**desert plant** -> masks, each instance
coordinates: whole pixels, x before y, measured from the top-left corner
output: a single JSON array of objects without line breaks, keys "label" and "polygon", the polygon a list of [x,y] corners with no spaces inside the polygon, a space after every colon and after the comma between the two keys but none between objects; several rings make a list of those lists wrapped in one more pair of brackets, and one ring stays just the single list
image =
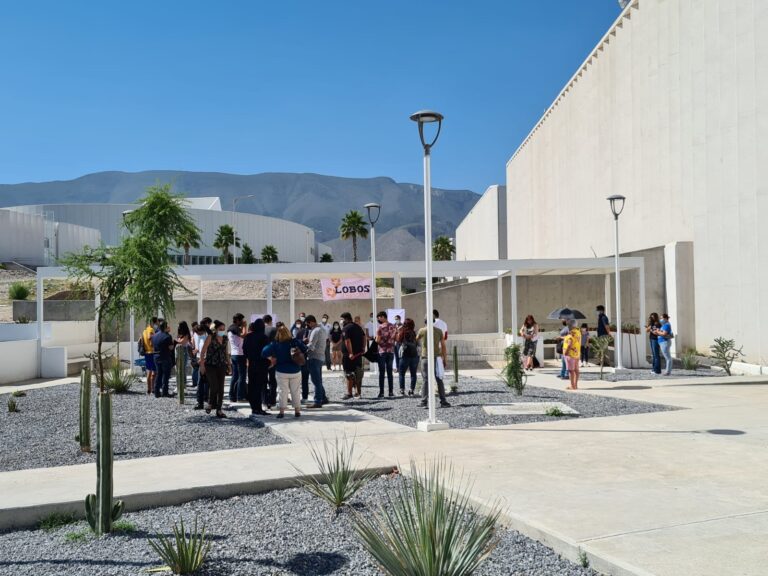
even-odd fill
[{"label": "desert plant", "polygon": [[157,541],[149,540],[150,547],[159,555],[165,566],[175,574],[192,574],[201,568],[210,550],[211,545],[206,536],[204,525],[198,530],[198,519],[196,515],[193,530],[187,535],[182,517],[178,524],[174,523],[173,530],[173,539],[157,534]]},{"label": "desert plant", "polygon": [[683,369],[688,370],[693,370],[695,371],[698,367],[699,363],[697,358],[698,354],[695,349],[688,349],[683,352],[680,357]]},{"label": "desert plant", "polygon": [[74,515],[70,513],[53,512],[38,521],[38,528],[44,531],[51,531],[76,522],[76,519]]},{"label": "desert plant", "polygon": [[422,473],[417,470],[414,462],[411,462],[411,481],[404,481],[388,495],[376,514],[368,516],[356,513],[354,521],[355,529],[365,547],[386,574],[394,576],[414,575],[425,576],[462,576],[472,574],[493,549],[496,544],[495,531],[501,511],[494,505],[486,516],[475,510],[469,502],[470,485],[460,477],[455,485],[458,489],[453,494],[445,479],[455,479],[454,470],[438,459]]},{"label": "desert plant", "polygon": [[332,445],[328,442],[324,442],[322,448],[315,444],[310,444],[310,450],[313,458],[319,470],[319,474],[315,476],[307,475],[296,467],[301,476],[298,483],[311,493],[325,500],[333,506],[336,513],[372,478],[371,474],[355,470],[355,466],[359,461],[354,458],[354,438],[350,441],[345,437],[336,438]]},{"label": "desert plant", "polygon": [[250,247],[248,243],[243,243],[242,249],[239,262],[243,264],[256,264],[256,258],[252,248]]},{"label": "desert plant", "polygon": [[14,397],[12,395],[8,397],[7,404],[7,409],[9,413],[15,413],[20,412],[18,405]]},{"label": "desert plant", "polygon": [[727,339],[723,337],[719,337],[714,339],[714,344],[710,346],[711,355],[714,360],[714,364],[724,369],[727,375],[730,376],[732,364],[740,357],[745,356],[742,352],[743,346],[736,349],[736,343],[734,339]]},{"label": "desert plant", "polygon": [[612,343],[612,338],[609,336],[598,336],[590,339],[590,350],[593,354],[597,363],[600,367],[600,371],[599,376],[602,381],[603,378],[603,371],[608,354],[609,347]]},{"label": "desert plant", "polygon": [[504,354],[506,364],[502,370],[501,375],[507,386],[513,389],[517,395],[522,395],[526,385],[527,377],[524,370],[521,355],[521,348],[519,344],[512,344],[505,349]]},{"label": "desert plant", "polygon": [[218,229],[212,246],[221,251],[221,262],[225,264],[230,263],[233,261],[230,250],[230,246],[240,247],[240,237],[236,235],[235,231],[230,224],[222,224]]},{"label": "desert plant", "polygon": [[556,417],[560,417],[564,416],[564,414],[560,408],[555,406],[546,410],[545,414],[548,416]]},{"label": "desert plant", "polygon": [[352,239],[353,255],[353,261],[357,262],[357,241],[358,237],[364,239],[368,237],[368,228],[361,213],[355,210],[351,210],[343,216],[339,230],[342,241]]},{"label": "desert plant", "polygon": [[85,542],[88,536],[87,530],[82,530],[78,531],[69,532],[65,534],[65,538],[68,542],[75,543],[81,543]]},{"label": "desert plant", "polygon": [[20,315],[15,321],[15,323],[20,324],[28,324],[30,323],[30,319],[28,316],[24,315]]},{"label": "desert plant", "polygon": [[27,396],[26,392],[25,392],[21,390],[16,390],[11,393],[12,398],[13,397],[16,398],[21,397],[25,397]]},{"label": "desert plant", "polygon": [[450,238],[444,235],[440,235],[434,240],[432,247],[433,259],[437,261],[447,261],[451,260],[456,251],[456,249]]},{"label": "desert plant", "polygon": [[91,370],[87,366],[81,369],[80,386],[80,400],[79,423],[79,432],[77,439],[83,452],[91,452]]},{"label": "desert plant", "polygon": [[453,375],[454,381],[450,388],[452,392],[458,392],[459,372],[458,350],[455,344],[452,348],[452,361]]},{"label": "desert plant", "polygon": [[582,550],[579,550],[578,555],[579,562],[580,566],[584,568],[588,568],[590,563],[589,560],[588,556],[586,552]]},{"label": "desert plant", "polygon": [[111,532],[113,522],[119,519],[123,513],[124,503],[120,500],[113,502],[113,475],[112,422],[112,414],[111,393],[103,392],[98,395],[97,406],[97,432],[98,438],[97,453],[97,493],[86,495],[85,502],[86,519],[96,535],[100,535]]},{"label": "desert plant", "polygon": [[132,533],[136,531],[137,529],[136,525],[130,522],[124,520],[120,520],[113,523],[112,528],[113,532]]},{"label": "desert plant", "polygon": [[333,255],[329,253],[325,252],[321,256],[319,261],[324,263],[333,262],[334,260]]},{"label": "desert plant", "polygon": [[276,263],[279,261],[279,257],[277,249],[274,245],[269,244],[264,246],[261,251],[260,255],[263,263]]},{"label": "desert plant", "polygon": [[117,394],[126,393],[136,384],[139,382],[139,377],[130,370],[123,370],[119,364],[115,364],[106,371],[104,378],[104,388]]},{"label": "desert plant", "polygon": [[14,282],[9,286],[8,291],[8,296],[10,300],[26,300],[29,296],[31,292],[29,288],[25,283],[19,282]]}]

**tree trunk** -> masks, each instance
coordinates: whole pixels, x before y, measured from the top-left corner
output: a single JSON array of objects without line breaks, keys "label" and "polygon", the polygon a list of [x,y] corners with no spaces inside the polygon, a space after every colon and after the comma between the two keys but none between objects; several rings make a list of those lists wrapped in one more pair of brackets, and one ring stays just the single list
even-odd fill
[{"label": "tree trunk", "polygon": [[353,234],[352,236],[353,248],[353,262],[357,262],[357,236]]},{"label": "tree trunk", "polygon": [[188,267],[190,260],[190,245],[185,243],[184,248],[184,265]]}]

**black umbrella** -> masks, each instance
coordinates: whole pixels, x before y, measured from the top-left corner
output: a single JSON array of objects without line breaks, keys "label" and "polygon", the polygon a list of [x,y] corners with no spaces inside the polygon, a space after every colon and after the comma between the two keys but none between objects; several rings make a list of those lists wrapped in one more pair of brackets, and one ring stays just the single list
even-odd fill
[{"label": "black umbrella", "polygon": [[567,307],[564,307],[553,310],[547,317],[548,319],[555,320],[561,320],[586,319],[586,316],[580,311],[575,309],[571,309]]}]

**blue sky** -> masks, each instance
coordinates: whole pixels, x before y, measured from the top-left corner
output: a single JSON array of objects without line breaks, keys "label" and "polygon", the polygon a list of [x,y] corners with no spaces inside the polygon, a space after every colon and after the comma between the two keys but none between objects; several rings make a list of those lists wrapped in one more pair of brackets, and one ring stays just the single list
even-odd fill
[{"label": "blue sky", "polygon": [[422,182],[421,152],[416,129],[407,116],[422,107],[440,110],[446,117],[442,135],[433,152],[433,186],[483,191],[489,184],[504,183],[505,162],[620,11],[616,0],[488,1],[431,0],[341,1],[163,1],[27,0],[0,4],[0,183],[67,179],[102,170],[173,169],[243,173],[306,172],[358,177],[388,176],[403,182]]}]

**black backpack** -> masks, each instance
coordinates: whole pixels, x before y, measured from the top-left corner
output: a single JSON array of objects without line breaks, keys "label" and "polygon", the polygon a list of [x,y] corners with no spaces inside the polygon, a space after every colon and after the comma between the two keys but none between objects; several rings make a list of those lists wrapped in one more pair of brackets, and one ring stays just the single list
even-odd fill
[{"label": "black backpack", "polygon": [[140,336],[137,342],[137,348],[138,354],[143,357],[146,353],[146,351],[143,334],[142,336]]}]

